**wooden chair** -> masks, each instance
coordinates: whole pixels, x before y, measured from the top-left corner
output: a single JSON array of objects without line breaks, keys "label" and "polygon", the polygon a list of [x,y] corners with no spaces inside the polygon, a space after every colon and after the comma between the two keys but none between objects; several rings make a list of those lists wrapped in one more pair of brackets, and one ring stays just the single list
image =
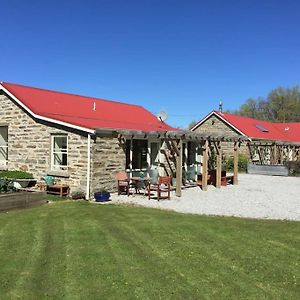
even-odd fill
[{"label": "wooden chair", "polygon": [[167,199],[170,199],[170,189],[172,178],[173,177],[167,176],[159,176],[158,181],[156,184],[149,184],[148,187],[148,199],[150,199],[151,193],[151,191],[153,191],[157,193],[157,198],[158,202],[161,198],[161,194],[163,193],[167,193],[168,194]]},{"label": "wooden chair", "polygon": [[126,172],[122,171],[121,171],[117,173],[116,176],[118,188],[118,194],[119,196],[122,192],[126,192],[127,196],[129,196],[130,184],[128,176]]}]

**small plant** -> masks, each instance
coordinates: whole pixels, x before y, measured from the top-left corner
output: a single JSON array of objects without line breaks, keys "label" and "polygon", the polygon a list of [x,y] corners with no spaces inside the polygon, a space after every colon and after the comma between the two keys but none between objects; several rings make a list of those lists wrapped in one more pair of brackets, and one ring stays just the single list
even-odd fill
[{"label": "small plant", "polygon": [[0,178],[0,193],[11,193],[16,191],[16,187],[15,189],[14,184],[12,180],[5,178]]},{"label": "small plant", "polygon": [[289,175],[294,176],[299,176],[300,174],[300,161],[289,161],[287,162],[286,163],[286,164],[289,170]]},{"label": "small plant", "polygon": [[72,192],[71,195],[72,199],[85,199],[85,193],[81,190],[76,190]]},{"label": "small plant", "polygon": [[[240,154],[239,153],[238,160],[238,170],[241,172],[245,172],[247,171],[248,161],[248,157],[246,155]],[[233,171],[234,164],[234,160],[233,157],[229,157],[225,162],[225,167],[226,171]]]},{"label": "small plant", "polygon": [[0,171],[0,178],[18,179],[33,179],[33,174],[25,171],[13,170],[11,171]]}]

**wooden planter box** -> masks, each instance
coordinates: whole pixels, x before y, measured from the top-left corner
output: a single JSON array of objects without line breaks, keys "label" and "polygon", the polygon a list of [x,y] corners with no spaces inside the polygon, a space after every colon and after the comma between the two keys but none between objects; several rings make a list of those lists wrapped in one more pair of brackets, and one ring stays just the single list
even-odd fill
[{"label": "wooden planter box", "polygon": [[36,191],[38,192],[24,192],[8,193],[0,194],[0,211],[7,211],[13,209],[20,208],[24,208],[36,206],[44,204],[47,202],[46,196],[45,192]]}]

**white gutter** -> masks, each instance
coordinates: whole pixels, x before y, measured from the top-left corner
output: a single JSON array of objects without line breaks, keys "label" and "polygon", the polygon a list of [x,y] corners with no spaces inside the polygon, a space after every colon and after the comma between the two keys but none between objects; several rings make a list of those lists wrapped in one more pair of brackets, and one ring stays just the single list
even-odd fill
[{"label": "white gutter", "polygon": [[89,200],[90,198],[90,175],[91,157],[91,136],[92,135],[88,134],[87,145],[87,175],[86,192],[86,200]]}]

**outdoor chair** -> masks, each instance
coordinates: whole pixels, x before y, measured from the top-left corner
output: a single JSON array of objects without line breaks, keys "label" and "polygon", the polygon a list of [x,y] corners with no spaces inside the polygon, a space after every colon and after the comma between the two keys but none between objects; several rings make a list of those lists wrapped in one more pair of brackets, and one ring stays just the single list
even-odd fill
[{"label": "outdoor chair", "polygon": [[121,171],[117,173],[116,176],[118,188],[118,195],[119,195],[123,192],[124,192],[129,196],[130,185],[130,181],[126,172],[122,171]]},{"label": "outdoor chair", "polygon": [[162,197],[161,196],[162,193],[167,193],[167,199],[170,199],[170,189],[172,178],[173,177],[167,176],[159,176],[158,181],[156,184],[149,184],[148,187],[148,198],[149,200],[151,196],[151,192],[156,192],[157,194],[157,198],[158,202]]}]

